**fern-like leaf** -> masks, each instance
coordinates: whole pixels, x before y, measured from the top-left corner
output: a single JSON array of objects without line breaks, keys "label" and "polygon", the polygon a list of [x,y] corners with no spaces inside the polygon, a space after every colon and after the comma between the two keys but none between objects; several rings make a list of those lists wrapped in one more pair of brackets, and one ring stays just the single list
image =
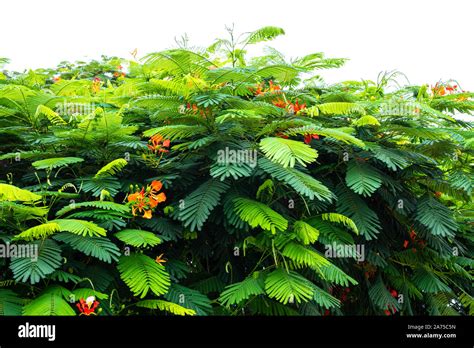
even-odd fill
[{"label": "fern-like leaf", "polygon": [[314,295],[314,288],[311,282],[296,272],[290,270],[288,273],[285,269],[278,268],[278,269],[269,274],[265,281],[265,291],[270,298],[274,298],[280,302],[286,304],[291,301],[292,302],[300,303],[309,301]]},{"label": "fern-like leaf", "polygon": [[157,309],[163,311],[182,316],[187,315],[195,315],[196,313],[194,310],[186,308],[175,303],[162,300],[142,300],[144,301],[137,302],[136,305],[138,307],[153,309]]},{"label": "fern-like leaf", "polygon": [[249,299],[250,297],[260,295],[265,293],[264,288],[264,284],[262,279],[257,273],[253,275],[240,282],[235,283],[228,286],[226,288],[221,294],[219,298],[219,302],[224,306],[229,307],[229,306],[238,304],[245,300]]},{"label": "fern-like leaf", "polygon": [[116,174],[122,170],[128,163],[125,159],[120,158],[115,160],[114,160],[109,163],[103,167],[96,173],[95,178],[99,178],[103,177],[112,176]]},{"label": "fern-like leaf", "polygon": [[170,278],[164,267],[160,264],[156,263],[153,259],[143,254],[132,254],[128,256],[123,256],[119,259],[118,268],[122,280],[127,284],[134,295],[143,298],[144,298],[150,290],[157,296],[165,294],[167,292],[170,285]]},{"label": "fern-like leaf", "polygon": [[235,211],[243,221],[247,222],[252,228],[260,227],[265,230],[275,233],[278,231],[283,231],[287,229],[288,225],[288,221],[281,215],[262,203],[245,198],[237,198],[233,200]]},{"label": "fern-like leaf", "polygon": [[314,162],[318,156],[317,152],[308,145],[298,141],[276,137],[269,137],[261,140],[260,145],[261,150],[264,152],[265,156],[272,161],[281,165],[285,168],[289,167],[293,168],[297,162],[298,163],[305,167],[307,165],[305,164]]},{"label": "fern-like leaf", "polygon": [[126,244],[136,247],[142,247],[153,246],[157,245],[161,243],[161,239],[157,237],[154,233],[146,231],[134,229],[128,229],[117,232],[114,236]]},{"label": "fern-like leaf", "polygon": [[188,228],[192,231],[201,230],[205,222],[214,208],[219,203],[221,195],[229,188],[229,184],[215,179],[211,179],[200,186],[183,200],[184,208],[180,208],[177,214],[178,218],[183,222],[184,226]]}]

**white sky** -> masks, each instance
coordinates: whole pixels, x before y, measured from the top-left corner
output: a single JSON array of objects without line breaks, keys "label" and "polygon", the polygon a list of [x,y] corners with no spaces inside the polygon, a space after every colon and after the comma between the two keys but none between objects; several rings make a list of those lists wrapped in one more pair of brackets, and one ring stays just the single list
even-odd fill
[{"label": "white sky", "polygon": [[207,46],[217,37],[226,35],[225,26],[234,23],[238,32],[253,30],[266,25],[278,26],[285,29],[286,35],[270,43],[289,57],[322,51],[329,57],[346,57],[351,59],[342,69],[325,71],[322,75],[329,82],[352,79],[375,79],[379,71],[397,69],[405,73],[413,84],[434,83],[440,79],[457,79],[463,89],[474,91],[474,77],[472,65],[474,61],[474,47],[472,37],[474,33],[474,1],[470,0],[296,0],[196,0],[153,1],[149,0],[61,0],[1,0],[0,5],[0,57],[9,57],[12,62],[6,68],[20,70],[26,68],[53,67],[62,60],[74,60],[99,57],[103,54],[130,58],[130,52],[137,48],[139,56],[174,46],[174,38],[187,33],[194,45]]}]

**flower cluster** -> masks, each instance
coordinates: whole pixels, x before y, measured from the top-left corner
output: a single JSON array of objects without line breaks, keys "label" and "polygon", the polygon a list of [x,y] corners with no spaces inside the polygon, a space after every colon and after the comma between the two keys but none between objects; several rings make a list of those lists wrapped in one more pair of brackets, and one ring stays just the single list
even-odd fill
[{"label": "flower cluster", "polygon": [[269,82],[269,87],[267,88],[266,89],[264,83],[257,85],[257,89],[255,91],[255,95],[257,96],[259,95],[263,95],[267,93],[277,93],[281,91],[281,86],[276,84],[275,85],[271,79]]},{"label": "flower cluster", "polygon": [[457,93],[462,92],[458,87],[457,85],[452,85],[448,83],[442,83],[438,82],[434,85],[436,86],[431,86],[431,91],[434,97],[435,96],[441,96],[453,94]]},{"label": "flower cluster", "polygon": [[160,203],[166,201],[166,196],[164,192],[158,193],[162,187],[162,183],[159,181],[152,181],[152,183],[146,187],[142,187],[142,189],[128,196],[128,201],[132,207],[132,213],[135,217],[138,213],[143,214],[142,217],[147,219],[151,219],[152,215],[152,210]]},{"label": "flower cluster", "polygon": [[150,144],[147,145],[150,150],[155,154],[160,153],[165,153],[170,151],[168,149],[170,145],[170,140],[166,139],[163,139],[162,135],[157,134],[153,136],[152,136],[149,141]]},{"label": "flower cluster", "polygon": [[85,301],[82,297],[80,300],[76,305],[80,312],[80,315],[84,315],[89,316],[92,314],[96,315],[95,310],[98,307],[99,303],[94,296],[89,296]]},{"label": "flower cluster", "polygon": [[293,114],[297,114],[300,111],[305,109],[306,108],[306,104],[305,103],[301,104],[300,105],[298,100],[297,100],[293,103],[290,102],[286,100],[281,99],[277,99],[279,100],[273,101],[273,105],[274,105],[281,108],[286,108],[289,112]]}]

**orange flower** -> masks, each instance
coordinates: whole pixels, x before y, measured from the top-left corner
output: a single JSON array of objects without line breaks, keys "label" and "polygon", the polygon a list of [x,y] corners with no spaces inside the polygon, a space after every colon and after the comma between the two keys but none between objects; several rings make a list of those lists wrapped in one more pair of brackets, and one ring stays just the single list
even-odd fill
[{"label": "orange flower", "polygon": [[269,82],[269,90],[272,92],[276,91],[280,91],[281,89],[282,88],[278,85],[273,84],[273,82],[271,79]]},{"label": "orange flower", "polygon": [[297,99],[296,102],[293,104],[290,103],[291,106],[295,114],[300,111],[306,108],[306,104],[305,103],[301,105],[297,102],[299,101]]},{"label": "orange flower", "polygon": [[169,152],[169,150],[165,149],[170,146],[170,141],[169,139],[163,140],[163,139],[162,135],[156,134],[150,138],[149,142],[151,142],[151,146],[150,144],[147,145],[150,150],[155,153],[159,153],[158,152],[162,153]]},{"label": "orange flower", "polygon": [[128,200],[129,202],[136,201],[142,201],[144,198],[144,188],[141,188],[143,189],[139,192],[134,193],[128,196]]},{"label": "orange flower", "polygon": [[265,88],[265,84],[263,83],[257,85],[257,89],[255,90],[255,94],[256,96],[263,95],[270,92],[273,93],[279,93],[281,90],[281,86],[273,83],[274,82],[270,80],[269,83],[269,87],[267,88]]},{"label": "orange flower", "polygon": [[280,99],[279,99],[275,101],[274,100],[273,105],[274,105],[281,108],[285,108],[287,105],[287,104],[284,100]]},{"label": "orange flower", "polygon": [[161,181],[154,181],[153,180],[150,186],[151,189],[149,193],[150,200],[153,201],[154,206],[155,206],[159,203],[166,201],[166,197],[165,193],[161,192],[162,193],[157,194],[160,189],[161,191],[162,185]]},{"label": "orange flower", "polygon": [[166,260],[162,258],[163,254],[160,254],[160,255],[156,257],[155,262],[161,265],[161,264],[166,262]]},{"label": "orange flower", "polygon": [[162,192],[158,194],[158,192],[162,187],[162,182],[154,180],[151,184],[147,186],[146,190],[142,187],[141,191],[133,193],[128,196],[128,201],[132,206],[132,213],[135,217],[138,213],[143,214],[142,217],[148,219],[152,219],[152,210],[160,203],[166,201],[166,195]]}]

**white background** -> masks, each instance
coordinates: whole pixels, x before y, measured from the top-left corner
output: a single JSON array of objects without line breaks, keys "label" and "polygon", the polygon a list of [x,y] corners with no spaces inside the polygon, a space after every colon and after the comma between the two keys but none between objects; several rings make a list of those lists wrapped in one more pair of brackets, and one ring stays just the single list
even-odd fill
[{"label": "white background", "polygon": [[270,44],[290,57],[323,51],[329,57],[345,57],[351,59],[344,68],[322,72],[327,82],[354,79],[375,79],[379,71],[397,69],[406,74],[412,84],[433,83],[439,80],[456,79],[464,90],[474,90],[473,57],[473,19],[474,1],[470,0],[352,0],[270,0],[182,0],[162,1],[140,0],[30,0],[1,0],[0,5],[0,57],[8,57],[12,61],[6,68],[20,70],[27,68],[53,67],[62,60],[97,58],[102,54],[131,58],[130,52],[137,48],[139,56],[175,46],[174,38],[187,33],[194,45],[207,46],[217,37],[226,35],[225,26],[235,24],[237,31],[250,31],[266,25],[280,26],[287,33]]}]

